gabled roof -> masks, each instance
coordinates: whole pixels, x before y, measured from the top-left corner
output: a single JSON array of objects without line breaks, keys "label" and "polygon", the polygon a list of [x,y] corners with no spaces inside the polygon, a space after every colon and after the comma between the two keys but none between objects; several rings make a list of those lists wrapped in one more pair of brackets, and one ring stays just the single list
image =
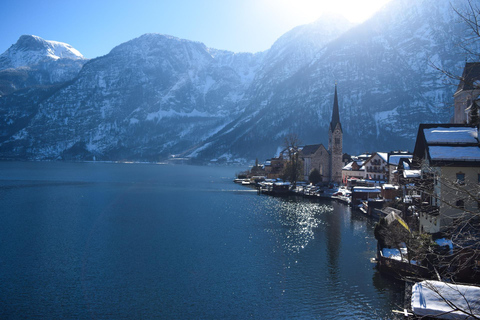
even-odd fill
[{"label": "gabled roof", "polygon": [[456,93],[463,91],[477,89],[479,88],[479,85],[475,82],[480,81],[480,63],[478,62],[473,62],[471,63],[466,63],[465,66],[461,79],[461,80],[457,89]]},{"label": "gabled roof", "polygon": [[387,162],[388,153],[384,152],[374,152],[364,163],[363,165],[365,165],[369,162],[377,155],[385,162]]},{"label": "gabled roof", "polygon": [[410,159],[414,156],[411,154],[393,154],[389,156],[388,164],[398,166],[399,163],[402,158],[409,159]]},{"label": "gabled roof", "polygon": [[417,134],[417,138],[413,155],[413,168],[420,168],[422,159],[428,159],[431,165],[438,166],[480,166],[480,147],[478,137],[478,129],[473,126],[461,124],[420,124],[419,129]]},{"label": "gabled roof", "polygon": [[388,154],[389,153],[381,152],[377,152],[376,154],[380,156],[378,157],[380,157],[386,162],[387,162]]},{"label": "gabled roof", "polygon": [[349,171],[353,170],[352,169],[353,162],[351,162],[349,163],[342,168],[342,170]]},{"label": "gabled roof", "polygon": [[302,154],[305,156],[313,155],[322,145],[323,144],[316,144],[314,145],[308,145],[304,146],[302,150]]}]

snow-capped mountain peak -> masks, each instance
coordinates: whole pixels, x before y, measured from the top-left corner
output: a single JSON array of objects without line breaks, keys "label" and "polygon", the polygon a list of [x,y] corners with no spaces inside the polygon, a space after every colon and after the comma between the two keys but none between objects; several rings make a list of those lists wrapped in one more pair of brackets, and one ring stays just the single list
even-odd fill
[{"label": "snow-capped mountain peak", "polygon": [[22,35],[19,40],[0,56],[0,70],[23,67],[30,67],[41,62],[63,59],[78,60],[85,60],[84,56],[77,50],[70,45],[62,42],[45,40],[35,35]]}]

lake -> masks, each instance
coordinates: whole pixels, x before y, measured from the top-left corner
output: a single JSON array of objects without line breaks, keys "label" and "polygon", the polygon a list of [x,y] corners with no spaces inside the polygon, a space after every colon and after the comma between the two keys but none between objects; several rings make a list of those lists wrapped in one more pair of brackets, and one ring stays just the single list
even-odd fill
[{"label": "lake", "polygon": [[253,189],[232,183],[235,174],[245,168],[184,166],[141,164],[37,162],[0,162],[0,319],[246,319],[393,319],[392,311],[402,304],[403,288],[401,284],[379,274],[369,260],[375,256],[376,242],[373,235],[374,222],[361,214],[353,213],[348,206],[327,200],[310,201],[259,195]]}]

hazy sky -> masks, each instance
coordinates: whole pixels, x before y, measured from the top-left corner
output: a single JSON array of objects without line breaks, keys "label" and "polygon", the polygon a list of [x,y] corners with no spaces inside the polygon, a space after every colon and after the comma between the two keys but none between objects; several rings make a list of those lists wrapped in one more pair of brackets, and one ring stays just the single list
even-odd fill
[{"label": "hazy sky", "polygon": [[106,54],[114,47],[146,33],[160,33],[202,42],[209,47],[237,52],[256,52],[266,50],[283,34],[296,26],[314,21],[325,11],[341,13],[353,22],[362,22],[390,0],[135,0],[85,0],[81,1],[59,0],[4,0],[2,4],[0,24],[0,53],[4,52],[24,34],[33,34],[48,40],[54,40],[69,43],[89,59]]}]

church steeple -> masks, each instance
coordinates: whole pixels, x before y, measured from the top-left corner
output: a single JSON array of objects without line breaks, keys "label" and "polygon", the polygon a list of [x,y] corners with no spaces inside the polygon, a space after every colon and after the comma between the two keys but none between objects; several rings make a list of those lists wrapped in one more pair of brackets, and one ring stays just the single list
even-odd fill
[{"label": "church steeple", "polygon": [[329,162],[330,166],[329,179],[331,182],[342,183],[342,169],[343,165],[342,161],[343,137],[343,133],[340,121],[339,112],[339,108],[337,92],[337,85],[335,82],[335,91],[333,108],[332,115],[332,119],[330,124],[329,133]]},{"label": "church steeple", "polygon": [[340,125],[340,131],[342,131],[339,114],[338,98],[337,93],[337,85],[335,82],[335,88],[334,101],[332,115],[332,119],[330,125],[330,131],[333,132],[338,124]]}]

